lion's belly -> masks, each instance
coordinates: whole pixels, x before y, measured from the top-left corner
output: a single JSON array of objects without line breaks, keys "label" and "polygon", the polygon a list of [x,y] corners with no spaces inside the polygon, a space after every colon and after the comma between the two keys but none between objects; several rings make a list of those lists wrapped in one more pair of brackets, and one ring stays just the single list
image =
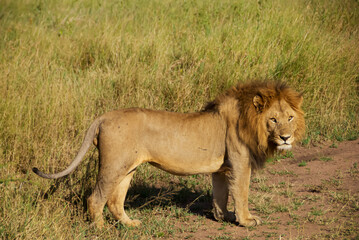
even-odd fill
[{"label": "lion's belly", "polygon": [[201,159],[193,160],[194,161],[188,160],[170,159],[156,160],[154,159],[149,161],[150,164],[156,167],[175,175],[190,175],[204,173],[211,173],[219,171],[223,164],[224,160],[224,156],[222,156],[217,158],[200,160]]},{"label": "lion's belly", "polygon": [[162,139],[154,138],[153,142],[158,144],[147,144],[151,147],[146,148],[147,156],[147,162],[148,162],[157,167],[173,174],[180,175],[187,175],[203,173],[210,173],[217,172],[223,164],[224,160],[225,148],[224,144],[217,143],[215,139],[206,138],[202,139],[200,143],[192,140],[200,137],[192,137],[180,139],[179,137],[175,138],[176,137],[170,138],[170,137],[162,141]]}]

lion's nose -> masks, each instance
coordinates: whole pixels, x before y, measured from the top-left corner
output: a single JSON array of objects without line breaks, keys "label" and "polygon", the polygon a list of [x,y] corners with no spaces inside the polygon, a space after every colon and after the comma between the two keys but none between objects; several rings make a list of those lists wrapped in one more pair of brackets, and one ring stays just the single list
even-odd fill
[{"label": "lion's nose", "polygon": [[287,135],[285,136],[280,136],[281,139],[285,142],[291,137]]}]

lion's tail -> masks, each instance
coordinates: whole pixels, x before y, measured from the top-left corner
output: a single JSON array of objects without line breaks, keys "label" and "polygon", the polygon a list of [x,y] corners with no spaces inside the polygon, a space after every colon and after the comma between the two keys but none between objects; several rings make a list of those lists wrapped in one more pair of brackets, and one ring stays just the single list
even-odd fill
[{"label": "lion's tail", "polygon": [[35,167],[32,169],[34,173],[41,177],[49,179],[56,179],[67,175],[71,173],[81,162],[86,153],[91,146],[92,143],[97,134],[97,131],[99,127],[103,120],[101,118],[97,118],[91,125],[88,130],[85,136],[84,140],[80,149],[76,157],[66,169],[58,173],[52,174],[45,174]]}]

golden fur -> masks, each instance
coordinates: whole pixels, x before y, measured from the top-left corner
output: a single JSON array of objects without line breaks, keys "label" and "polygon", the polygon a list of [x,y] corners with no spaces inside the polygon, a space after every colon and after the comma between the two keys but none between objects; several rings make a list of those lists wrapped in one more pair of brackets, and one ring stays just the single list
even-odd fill
[{"label": "golden fur", "polygon": [[[104,114],[93,122],[86,134],[84,141],[76,157],[67,169],[59,173],[53,174],[44,174],[34,167],[33,171],[41,177],[50,178],[59,178],[72,172],[80,163],[93,142],[98,147],[100,155],[100,167],[97,182],[94,191],[88,200],[88,206],[91,218],[97,226],[102,226],[104,222],[102,216],[103,206],[107,204],[114,217],[122,223],[127,225],[134,226],[140,225],[140,220],[131,220],[124,211],[124,201],[132,177],[138,165],[147,162],[168,172],[179,175],[183,175],[203,173],[212,173],[213,197],[213,212],[216,219],[221,220],[235,221],[244,226],[253,226],[261,223],[260,218],[250,214],[248,208],[248,195],[251,169],[263,167],[266,159],[276,150],[287,150],[303,136],[305,128],[303,113],[301,109],[302,96],[282,83],[271,83],[255,82],[247,84],[240,84],[228,90],[206,106],[203,111],[196,113],[176,113],[135,108],[118,110]],[[235,208],[234,214],[227,211],[227,201],[230,192],[234,200]]]}]

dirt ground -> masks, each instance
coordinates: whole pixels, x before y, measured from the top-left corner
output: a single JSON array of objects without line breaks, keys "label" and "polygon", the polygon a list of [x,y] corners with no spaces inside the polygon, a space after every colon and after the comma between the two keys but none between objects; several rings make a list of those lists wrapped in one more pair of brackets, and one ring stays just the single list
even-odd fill
[{"label": "dirt ground", "polygon": [[[309,147],[296,147],[293,151],[293,155],[267,164],[264,170],[254,174],[252,178],[250,193],[250,213],[260,216],[264,222],[261,226],[250,228],[243,228],[234,224],[214,221],[210,216],[204,217],[202,223],[196,231],[186,231],[174,237],[178,239],[324,239],[359,239],[359,140],[339,143],[325,143]],[[187,229],[199,219],[191,215],[186,222],[178,223]]]}]

